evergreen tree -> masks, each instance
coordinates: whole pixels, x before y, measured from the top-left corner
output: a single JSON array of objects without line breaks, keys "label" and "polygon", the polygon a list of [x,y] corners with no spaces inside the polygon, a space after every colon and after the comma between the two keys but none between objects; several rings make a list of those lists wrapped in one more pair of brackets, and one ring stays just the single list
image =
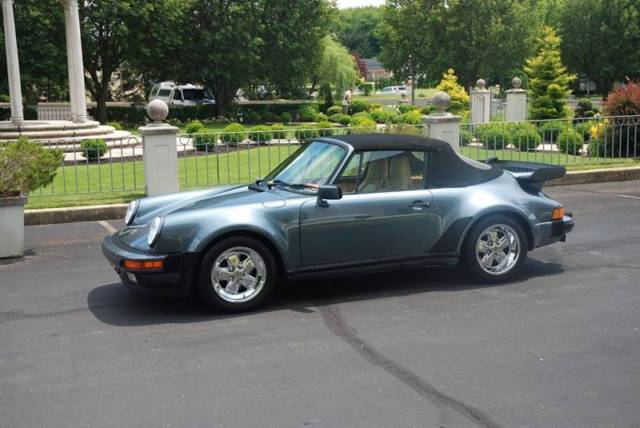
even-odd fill
[{"label": "evergreen tree", "polygon": [[452,113],[457,114],[469,109],[470,97],[462,86],[458,83],[458,79],[454,70],[450,68],[444,73],[441,81],[436,88],[437,90],[445,92],[450,96],[451,102],[449,110]]},{"label": "evergreen tree", "polygon": [[540,42],[541,48],[536,56],[526,61],[525,71],[529,79],[529,92],[530,100],[529,115],[531,119],[536,120],[565,118],[569,115],[566,100],[571,94],[569,84],[575,79],[575,75],[568,73],[567,68],[562,64],[560,50],[560,38],[552,27],[545,27]]}]

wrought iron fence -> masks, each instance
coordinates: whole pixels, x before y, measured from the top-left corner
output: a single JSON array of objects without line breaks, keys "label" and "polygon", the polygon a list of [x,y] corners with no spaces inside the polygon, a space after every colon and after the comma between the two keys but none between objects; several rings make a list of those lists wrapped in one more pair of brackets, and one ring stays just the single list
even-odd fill
[{"label": "wrought iron fence", "polygon": [[629,163],[640,157],[640,116],[618,116],[610,117],[574,118],[575,119],[528,121],[515,123],[497,122],[482,124],[467,124],[462,126],[460,144],[462,153],[476,159],[495,157],[502,159],[549,163],[568,166],[586,164]]}]

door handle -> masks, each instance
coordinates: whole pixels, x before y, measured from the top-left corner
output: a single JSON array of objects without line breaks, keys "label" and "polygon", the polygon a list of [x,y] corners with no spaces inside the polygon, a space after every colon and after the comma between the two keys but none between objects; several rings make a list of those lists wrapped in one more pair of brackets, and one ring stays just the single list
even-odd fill
[{"label": "door handle", "polygon": [[426,201],[418,200],[413,200],[408,206],[416,210],[420,210],[422,209],[430,206],[430,202]]}]

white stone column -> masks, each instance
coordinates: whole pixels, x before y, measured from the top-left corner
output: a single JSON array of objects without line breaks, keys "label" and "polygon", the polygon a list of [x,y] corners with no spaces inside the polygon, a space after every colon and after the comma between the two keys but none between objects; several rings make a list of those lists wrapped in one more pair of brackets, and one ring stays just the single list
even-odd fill
[{"label": "white stone column", "polygon": [[164,101],[157,99],[150,102],[147,108],[147,113],[154,123],[138,128],[143,138],[143,158],[146,194],[150,196],[175,192],[179,191],[177,148],[177,128],[163,122],[168,114],[168,106]]},{"label": "white stone column", "polygon": [[527,91],[522,89],[521,90],[522,80],[515,76],[512,81],[512,89],[506,91],[506,99],[505,118],[506,122],[521,122],[527,120]]},{"label": "white stone column", "polygon": [[428,137],[444,141],[450,144],[456,152],[460,152],[460,125],[462,120],[461,116],[454,115],[445,111],[450,105],[450,96],[444,92],[439,92],[434,95],[433,101],[438,111],[422,118],[425,126],[425,130]]},{"label": "white stone column", "polygon": [[68,67],[70,87],[70,101],[73,121],[81,123],[87,121],[86,96],[84,74],[84,68],[82,50],[78,0],[63,0],[63,5],[65,12],[65,24]]},{"label": "white stone column", "polygon": [[486,89],[486,81],[480,78],[477,82],[477,88],[471,92],[471,123],[475,124],[488,123],[491,119],[491,95],[490,91]]},{"label": "white stone column", "polygon": [[11,122],[17,125],[21,124],[24,120],[23,106],[18,53],[13,7],[13,0],[2,0],[4,31],[9,88],[11,105]]}]

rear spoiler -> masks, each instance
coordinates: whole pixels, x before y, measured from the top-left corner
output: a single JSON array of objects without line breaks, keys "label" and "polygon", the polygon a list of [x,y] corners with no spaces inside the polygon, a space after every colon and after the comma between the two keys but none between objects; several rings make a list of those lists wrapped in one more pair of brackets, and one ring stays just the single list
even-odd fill
[{"label": "rear spoiler", "polygon": [[485,160],[485,163],[502,169],[511,173],[517,180],[523,189],[537,192],[541,191],[545,182],[551,180],[563,177],[566,173],[566,169],[562,166],[539,163],[514,161],[509,160],[501,161],[494,157]]}]

